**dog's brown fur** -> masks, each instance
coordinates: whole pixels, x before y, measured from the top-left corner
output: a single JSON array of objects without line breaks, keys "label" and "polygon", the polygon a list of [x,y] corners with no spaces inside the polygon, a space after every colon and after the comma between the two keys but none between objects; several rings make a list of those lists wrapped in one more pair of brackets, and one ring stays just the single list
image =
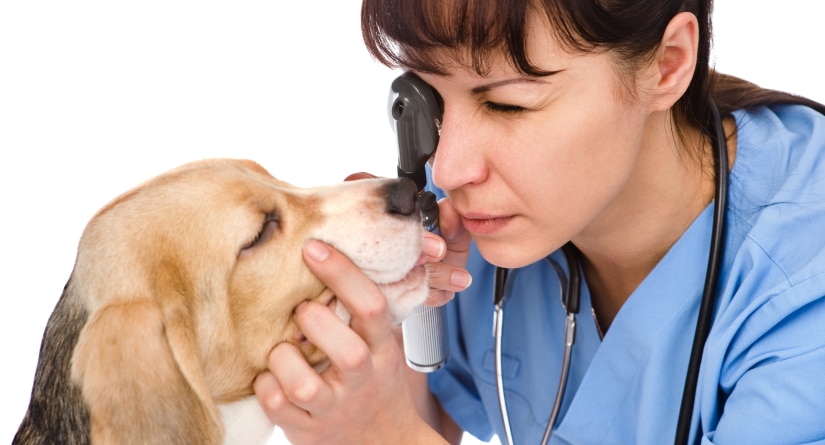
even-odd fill
[{"label": "dog's brown fur", "polygon": [[98,212],[86,228],[80,242],[75,267],[45,331],[29,408],[13,444],[73,443],[218,444],[223,438],[223,425],[216,406],[251,395],[254,376],[266,368],[266,357],[274,345],[286,341],[296,344],[313,365],[324,361],[324,354],[303,340],[291,318],[293,307],[310,298],[337,305],[328,289],[306,268],[301,255],[302,245],[311,237],[336,245],[386,291],[392,314],[398,319],[426,297],[426,275],[417,263],[422,232],[413,208],[414,186],[395,180],[367,180],[320,188],[300,189],[272,178],[263,168],[249,161],[222,159],[191,163],[160,176],[124,194]]}]

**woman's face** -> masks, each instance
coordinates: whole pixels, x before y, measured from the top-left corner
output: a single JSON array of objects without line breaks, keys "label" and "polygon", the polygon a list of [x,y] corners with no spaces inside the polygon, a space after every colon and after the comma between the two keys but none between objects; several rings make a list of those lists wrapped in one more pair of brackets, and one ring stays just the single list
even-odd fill
[{"label": "woman's face", "polygon": [[542,21],[534,20],[528,31],[528,56],[537,67],[557,73],[538,78],[526,76],[513,69],[503,57],[491,64],[491,73],[482,77],[457,65],[448,76],[418,74],[440,93],[445,103],[440,142],[433,159],[433,180],[447,195],[485,258],[494,264],[505,267],[519,267],[536,261],[577,236],[612,226],[609,219],[619,214],[632,199],[632,186],[644,140],[647,115],[643,88],[635,87],[636,98],[629,99],[608,54],[569,54],[560,49]]}]

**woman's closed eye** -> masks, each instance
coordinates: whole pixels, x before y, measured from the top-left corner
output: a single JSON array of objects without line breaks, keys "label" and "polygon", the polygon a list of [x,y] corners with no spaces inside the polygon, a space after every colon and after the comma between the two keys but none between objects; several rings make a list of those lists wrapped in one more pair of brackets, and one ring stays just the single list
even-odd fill
[{"label": "woman's closed eye", "polygon": [[527,109],[523,107],[514,105],[502,104],[488,101],[484,101],[482,105],[487,110],[495,113],[506,114],[515,114],[525,112]]}]

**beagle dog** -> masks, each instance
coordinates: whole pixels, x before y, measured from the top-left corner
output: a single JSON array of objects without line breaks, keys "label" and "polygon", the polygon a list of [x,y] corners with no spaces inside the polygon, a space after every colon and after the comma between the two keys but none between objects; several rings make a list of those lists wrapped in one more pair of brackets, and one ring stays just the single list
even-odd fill
[{"label": "beagle dog", "polygon": [[[255,400],[252,387],[255,376],[266,369],[269,351],[280,342],[295,343],[312,365],[322,367],[326,356],[304,338],[291,317],[293,309],[304,300],[316,300],[328,305],[347,323],[350,313],[304,264],[301,247],[311,238],[327,242],[346,254],[386,295],[391,316],[398,322],[427,298],[427,271],[420,261],[422,228],[415,204],[416,187],[407,179],[368,179],[324,187],[300,188],[275,179],[254,161],[213,159],[189,163],[159,176],[114,199],[91,219],[80,240],[74,269],[45,328],[29,406],[13,444],[191,444],[250,443],[249,434],[264,442],[272,428]],[[259,423],[253,428],[235,425],[235,421]]]}]

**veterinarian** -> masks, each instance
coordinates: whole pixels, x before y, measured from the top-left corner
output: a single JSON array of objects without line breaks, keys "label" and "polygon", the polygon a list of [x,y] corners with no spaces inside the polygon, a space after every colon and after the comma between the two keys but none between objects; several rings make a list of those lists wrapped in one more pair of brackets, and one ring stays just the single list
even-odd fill
[{"label": "veterinarian", "polygon": [[[443,368],[426,375],[407,370],[380,291],[339,252],[322,243],[310,242],[304,252],[307,265],[336,292],[355,317],[346,327],[326,307],[311,302],[298,307],[294,315],[307,337],[330,355],[332,366],[318,375],[292,345],[280,345],[271,352],[272,371],[258,376],[255,387],[262,406],[294,444],[347,444],[458,443],[464,430],[484,440],[494,435],[517,444],[658,444],[671,443],[767,444],[825,443],[825,117],[821,106],[803,98],[767,90],[711,70],[710,0],[524,1],[364,0],[362,22],[367,47],[380,62],[413,72],[435,89],[443,101],[440,141],[431,162],[431,182],[442,195],[440,235],[425,235],[432,285],[431,305],[447,304],[450,358]],[[566,357],[566,308],[558,301],[579,293],[574,345]],[[503,336],[493,339],[493,297],[504,302]]]}]

